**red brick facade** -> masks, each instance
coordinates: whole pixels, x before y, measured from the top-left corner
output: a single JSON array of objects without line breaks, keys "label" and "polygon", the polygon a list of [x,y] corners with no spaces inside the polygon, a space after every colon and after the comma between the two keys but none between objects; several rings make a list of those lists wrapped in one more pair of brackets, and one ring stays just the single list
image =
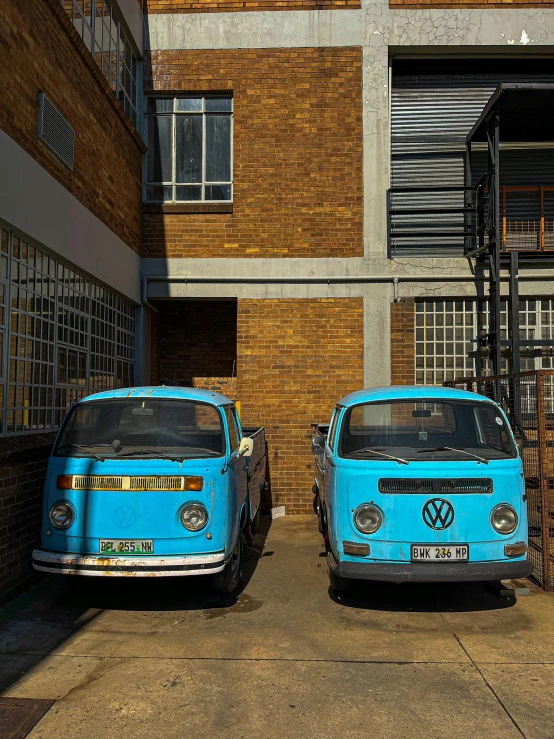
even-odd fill
[{"label": "red brick facade", "polygon": [[146,0],[146,10],[149,14],[168,13],[194,13],[217,12],[264,11],[311,10],[344,9],[361,8],[360,0]]},{"label": "red brick facade", "polygon": [[397,303],[391,303],[391,385],[415,385],[415,304],[413,300],[404,300]]},{"label": "red brick facade", "polygon": [[159,302],[158,322],[159,380],[159,384],[193,386],[193,380],[197,383],[203,378],[231,378],[236,372],[237,340],[237,300],[215,301],[187,301]]},{"label": "red brick facade", "polygon": [[[135,251],[140,251],[140,224],[142,155],[144,147],[89,52],[79,38],[59,0],[42,0],[35,2],[18,2],[14,0],[4,0],[0,4],[0,127],[84,205]],[[75,166],[71,172],[54,157],[37,139],[38,92],[44,92],[75,130]]]},{"label": "red brick facade", "polygon": [[244,425],[265,426],[269,448],[269,463],[271,479],[271,494],[265,505],[286,505],[287,513],[301,513],[312,512],[313,457],[311,453],[312,424],[328,422],[335,404],[345,394],[363,387],[363,300],[359,298],[346,299],[238,300],[237,373],[237,394],[241,404],[241,418]]},{"label": "red brick facade", "polygon": [[231,213],[143,213],[143,255],[149,257],[351,257],[363,255],[362,190],[362,61],[361,48],[344,48],[153,52],[150,71],[146,70],[146,87],[160,91],[232,91],[234,100],[234,200]]}]

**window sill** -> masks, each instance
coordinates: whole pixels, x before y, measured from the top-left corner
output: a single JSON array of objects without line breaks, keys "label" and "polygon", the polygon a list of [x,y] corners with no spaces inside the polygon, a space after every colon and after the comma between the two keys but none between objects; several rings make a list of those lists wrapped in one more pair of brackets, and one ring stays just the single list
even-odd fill
[{"label": "window sill", "polygon": [[187,214],[233,213],[233,202],[191,202],[189,203],[143,203],[143,213],[149,213]]}]

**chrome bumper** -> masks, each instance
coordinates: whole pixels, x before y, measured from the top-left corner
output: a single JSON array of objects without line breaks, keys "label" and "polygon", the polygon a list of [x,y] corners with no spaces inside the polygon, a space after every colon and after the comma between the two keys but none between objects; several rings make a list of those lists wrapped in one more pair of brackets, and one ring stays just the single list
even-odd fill
[{"label": "chrome bumper", "polygon": [[225,552],[204,555],[152,557],[129,556],[109,557],[98,555],[80,555],[72,553],[59,553],[36,549],[32,555],[33,566],[35,570],[57,574],[90,576],[131,577],[159,577],[205,575],[219,572],[225,568]]}]

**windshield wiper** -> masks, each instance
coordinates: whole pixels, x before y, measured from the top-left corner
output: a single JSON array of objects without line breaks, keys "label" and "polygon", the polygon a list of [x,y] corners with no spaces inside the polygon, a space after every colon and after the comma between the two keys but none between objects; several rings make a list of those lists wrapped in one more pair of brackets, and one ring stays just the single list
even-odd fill
[{"label": "windshield wiper", "polygon": [[451,451],[466,455],[476,459],[488,465],[489,460],[470,452],[464,450],[453,448],[446,446],[441,447],[437,447],[418,450],[417,454],[422,453],[436,451]]},{"label": "windshield wiper", "polygon": [[351,457],[355,455],[366,453],[370,453],[389,459],[396,461],[400,464],[404,464],[408,465],[409,461],[399,457],[383,453],[368,447],[369,448],[365,448],[357,450],[348,455]]},{"label": "windshield wiper", "polygon": [[148,450],[139,450],[137,451],[127,452],[114,455],[114,459],[122,458],[127,457],[154,455],[159,459],[165,459],[175,461],[179,461],[185,458],[181,455],[175,455],[163,454],[156,451]]},{"label": "windshield wiper", "polygon": [[60,447],[60,449],[65,449],[76,448],[82,450],[86,452],[93,458],[98,461],[104,462],[105,458],[98,455],[90,451],[90,447],[82,446],[78,444],[73,443]]}]

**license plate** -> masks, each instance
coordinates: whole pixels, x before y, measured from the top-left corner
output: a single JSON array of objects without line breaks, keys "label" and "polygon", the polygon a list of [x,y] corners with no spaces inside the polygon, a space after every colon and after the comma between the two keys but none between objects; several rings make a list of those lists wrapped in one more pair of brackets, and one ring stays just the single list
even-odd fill
[{"label": "license plate", "polygon": [[447,562],[460,561],[469,561],[469,545],[448,545],[444,546],[430,545],[419,545],[411,545],[411,561],[443,561]]},{"label": "license plate", "polygon": [[153,540],[100,540],[100,553],[109,554],[150,554],[154,553],[154,549]]}]

